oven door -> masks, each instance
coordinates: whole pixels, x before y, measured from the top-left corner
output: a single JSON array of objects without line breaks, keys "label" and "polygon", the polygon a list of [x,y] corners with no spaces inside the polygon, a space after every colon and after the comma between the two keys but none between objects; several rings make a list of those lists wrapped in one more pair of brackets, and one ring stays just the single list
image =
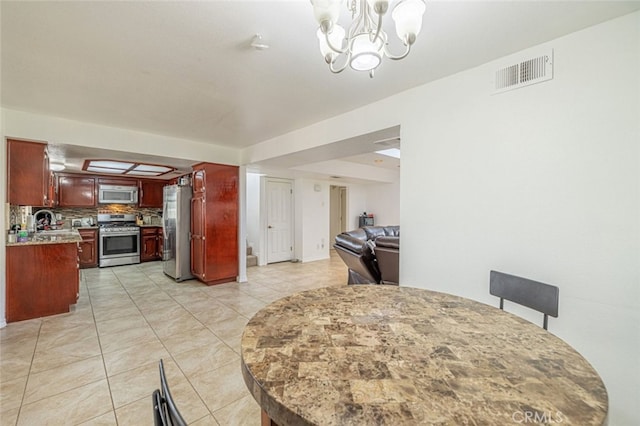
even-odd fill
[{"label": "oven door", "polygon": [[117,264],[124,264],[139,263],[140,255],[140,243],[139,232],[123,231],[125,232],[106,232],[100,233],[100,266],[114,266],[115,262],[104,262],[105,260],[122,258],[124,263]]}]

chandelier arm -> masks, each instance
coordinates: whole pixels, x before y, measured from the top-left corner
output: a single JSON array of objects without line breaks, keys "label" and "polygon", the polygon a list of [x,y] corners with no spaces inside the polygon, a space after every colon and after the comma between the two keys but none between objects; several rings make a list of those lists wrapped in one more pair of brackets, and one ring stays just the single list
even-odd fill
[{"label": "chandelier arm", "polygon": [[[361,7],[358,12],[356,16],[356,9],[354,8],[352,18],[352,22],[349,28],[347,39],[348,42],[353,39],[355,35],[362,31],[364,31],[365,27],[366,17],[365,18],[366,8],[364,10],[361,3]],[[351,48],[347,45],[347,49]],[[355,0],[354,1],[354,6],[355,8]]]},{"label": "chandelier arm", "polygon": [[327,44],[331,50],[338,54],[342,54],[346,52],[346,49],[338,49],[333,46],[329,37],[329,36],[328,32],[326,32],[324,33]]},{"label": "chandelier arm", "polygon": [[338,66],[336,65],[337,63],[338,57],[344,57],[341,55],[339,55],[333,58],[333,60],[329,62],[327,62],[330,70],[332,73],[337,74],[345,70],[348,66],[350,62],[351,56],[351,52],[347,51],[344,55],[345,60],[342,66]]},{"label": "chandelier arm", "polygon": [[384,46],[384,50],[385,56],[392,60],[400,60],[408,56],[411,50],[411,44],[406,44],[407,48],[405,52],[403,54],[396,56],[391,54],[391,53],[388,48],[388,44]]},{"label": "chandelier arm", "polygon": [[382,15],[380,14],[378,14],[378,22],[376,31],[375,35],[371,41],[374,43],[377,41],[380,36],[380,35],[382,28]]},{"label": "chandelier arm", "polygon": [[329,63],[329,68],[332,73],[336,74],[340,73],[346,69],[349,63],[348,59],[343,66],[338,68],[334,68],[333,66],[335,63],[335,61]]}]

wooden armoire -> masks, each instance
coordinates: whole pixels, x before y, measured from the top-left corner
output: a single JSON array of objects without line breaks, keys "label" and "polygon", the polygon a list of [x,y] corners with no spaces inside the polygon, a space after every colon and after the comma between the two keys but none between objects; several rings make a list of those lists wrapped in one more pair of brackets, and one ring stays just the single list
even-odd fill
[{"label": "wooden armoire", "polygon": [[208,285],[218,284],[224,282],[235,281],[238,274],[238,223],[239,217],[238,194],[239,168],[235,166],[207,163],[200,163],[193,166],[192,182],[193,194],[191,209],[191,269],[194,276]]}]

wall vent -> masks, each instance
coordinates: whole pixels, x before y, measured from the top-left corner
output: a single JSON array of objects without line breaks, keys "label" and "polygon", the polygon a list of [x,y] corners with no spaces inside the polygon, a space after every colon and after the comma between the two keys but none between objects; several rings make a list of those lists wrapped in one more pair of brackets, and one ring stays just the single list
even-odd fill
[{"label": "wall vent", "polygon": [[504,67],[496,71],[495,76],[495,89],[494,93],[500,93],[511,90],[549,80],[553,79],[553,49],[550,49],[547,53]]}]

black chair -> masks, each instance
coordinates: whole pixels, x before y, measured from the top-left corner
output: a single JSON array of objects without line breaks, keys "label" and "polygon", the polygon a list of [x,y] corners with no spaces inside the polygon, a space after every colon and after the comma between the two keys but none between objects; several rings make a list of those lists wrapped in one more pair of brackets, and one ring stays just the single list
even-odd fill
[{"label": "black chair", "polygon": [[164,370],[162,358],[159,363],[160,378],[161,388],[153,391],[152,398],[154,417],[154,422],[155,426],[187,426],[187,424],[182,417],[177,408],[170,393]]},{"label": "black chair", "polygon": [[530,308],[540,312],[544,314],[543,327],[546,331],[548,324],[548,315],[558,318],[559,291],[558,287],[524,278],[495,271],[490,271],[490,294],[500,298],[500,309],[504,309],[504,299],[508,300]]}]

